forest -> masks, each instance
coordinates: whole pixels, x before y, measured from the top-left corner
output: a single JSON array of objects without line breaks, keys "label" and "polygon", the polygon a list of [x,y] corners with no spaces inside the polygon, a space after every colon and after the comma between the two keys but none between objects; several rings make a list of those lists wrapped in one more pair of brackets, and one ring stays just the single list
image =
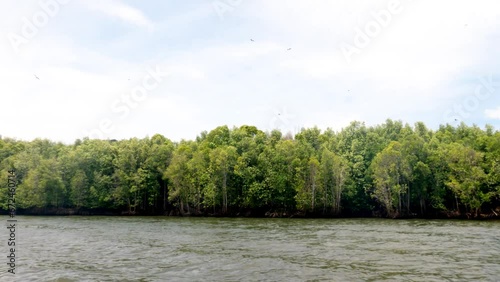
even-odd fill
[{"label": "forest", "polygon": [[9,170],[15,170],[17,179],[16,202],[18,214],[102,214],[106,213],[147,215],[323,217],[347,217],[432,218],[445,217],[468,218],[498,218],[500,214],[500,132],[488,125],[483,129],[473,125],[442,125],[436,130],[432,130],[420,121],[412,126],[388,119],[383,124],[372,126],[356,121],[339,131],[304,128],[295,135],[278,131],[264,132],[253,126],[232,127],[220,126],[208,132],[202,132],[193,140],[174,142],[159,134],[142,139],[114,140],[82,139],[70,144],[57,143],[46,139],[23,141],[4,137],[0,139],[0,209],[7,214],[7,179]]}]

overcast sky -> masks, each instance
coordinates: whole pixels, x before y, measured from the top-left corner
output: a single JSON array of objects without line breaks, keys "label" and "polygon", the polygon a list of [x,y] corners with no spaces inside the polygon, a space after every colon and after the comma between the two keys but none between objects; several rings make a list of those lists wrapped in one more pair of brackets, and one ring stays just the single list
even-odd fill
[{"label": "overcast sky", "polygon": [[500,1],[390,1],[194,0],[190,1],[60,0],[23,1],[3,0],[0,4],[0,135],[26,140],[39,137],[69,143],[86,136],[114,139],[151,136],[158,132],[173,140],[193,139],[202,131],[225,125],[233,126],[254,125],[265,131],[275,128],[295,133],[301,126],[340,129],[354,120],[364,121],[368,125],[379,124],[390,118],[413,124],[421,120],[434,130],[440,123],[490,125],[500,129]]}]

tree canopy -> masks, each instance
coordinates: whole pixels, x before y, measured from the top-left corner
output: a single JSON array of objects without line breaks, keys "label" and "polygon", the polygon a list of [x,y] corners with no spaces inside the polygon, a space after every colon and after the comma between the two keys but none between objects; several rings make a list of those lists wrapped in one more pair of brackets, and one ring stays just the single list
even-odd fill
[{"label": "tree canopy", "polygon": [[418,216],[423,217],[447,214],[465,215],[472,218],[482,213],[497,213],[500,205],[500,133],[489,126],[484,129],[463,124],[456,127],[444,125],[432,131],[420,122],[412,126],[388,119],[384,124],[368,127],[363,122],[354,122],[337,132],[330,129],[323,132],[317,128],[305,128],[294,136],[275,130],[266,133],[253,126],[234,127],[220,126],[209,132],[202,132],[195,140],[174,142],[158,133],[151,138],[120,140],[76,140],[72,146],[40,139],[28,142],[7,138],[0,139],[0,167],[2,182],[0,189],[0,208],[7,209],[7,171],[13,168],[16,172],[18,183],[16,202],[19,209],[28,210],[38,208],[111,209],[140,214],[227,215],[250,214],[298,214],[318,216],[367,216],[378,215],[390,217]]}]

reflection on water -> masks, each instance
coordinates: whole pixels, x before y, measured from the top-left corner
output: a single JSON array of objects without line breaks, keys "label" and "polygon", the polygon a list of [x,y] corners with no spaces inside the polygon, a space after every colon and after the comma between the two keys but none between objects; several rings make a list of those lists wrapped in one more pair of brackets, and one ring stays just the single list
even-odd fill
[{"label": "reflection on water", "polygon": [[[219,218],[135,217],[19,217],[17,233],[17,253],[18,259],[16,279],[4,272],[0,274],[1,281],[256,281],[480,281],[497,281],[500,276],[500,221],[349,219],[277,219]],[[8,252],[5,243],[3,251]],[[8,217],[0,217],[5,222]]]}]

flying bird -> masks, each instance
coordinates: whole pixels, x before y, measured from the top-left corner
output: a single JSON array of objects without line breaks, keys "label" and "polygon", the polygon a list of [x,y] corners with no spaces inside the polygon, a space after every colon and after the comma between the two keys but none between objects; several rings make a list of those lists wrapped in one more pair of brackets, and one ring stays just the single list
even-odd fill
[{"label": "flying bird", "polygon": [[291,50],[293,48],[289,48],[286,50]]},{"label": "flying bird", "polygon": [[253,38],[252,40],[251,38],[250,41],[254,42]]},{"label": "flying bird", "polygon": [[34,73],[35,78],[39,80],[40,80],[38,76],[35,74]]}]

